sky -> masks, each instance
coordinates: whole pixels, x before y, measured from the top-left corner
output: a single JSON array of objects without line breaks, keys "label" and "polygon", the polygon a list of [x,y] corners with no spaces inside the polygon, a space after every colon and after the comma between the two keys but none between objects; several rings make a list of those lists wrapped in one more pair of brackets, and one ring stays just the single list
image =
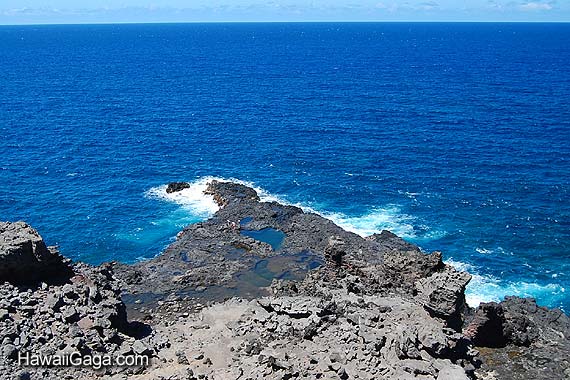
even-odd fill
[{"label": "sky", "polygon": [[127,22],[270,22],[289,21],[509,21],[570,22],[570,0],[435,0],[211,0],[207,1],[185,0],[0,0],[0,24],[112,23]]}]

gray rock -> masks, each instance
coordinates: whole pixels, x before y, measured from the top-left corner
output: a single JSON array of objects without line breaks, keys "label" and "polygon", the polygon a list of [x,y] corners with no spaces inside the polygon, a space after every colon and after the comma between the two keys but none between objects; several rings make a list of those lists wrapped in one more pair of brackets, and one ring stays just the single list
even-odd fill
[{"label": "gray rock", "polygon": [[[209,220],[186,227],[159,257],[132,265],[113,263],[95,267],[79,263],[69,267],[74,272],[62,283],[48,282],[25,288],[7,282],[0,286],[0,338],[3,352],[24,345],[31,351],[52,354],[69,350],[85,353],[104,352],[116,355],[139,354],[156,357],[158,367],[146,374],[144,368],[106,369],[105,375],[115,379],[136,374],[159,378],[161,365],[171,378],[250,378],[254,379],[311,378],[464,379],[496,372],[504,379],[529,379],[564,378],[568,371],[570,324],[562,312],[538,307],[534,301],[509,298],[500,304],[485,305],[471,315],[465,304],[464,290],[471,277],[443,264],[441,253],[424,254],[419,248],[386,231],[365,239],[346,231],[321,216],[274,202],[261,202],[255,190],[243,185],[214,181],[206,189],[222,208]],[[239,222],[246,220],[247,228],[259,230],[266,228],[278,229],[287,235],[280,249],[273,251],[268,244],[240,235]],[[38,369],[39,378],[94,378],[87,369]],[[0,247],[19,247],[35,257],[46,253],[41,244],[22,247],[37,238],[27,237],[20,245],[0,239]],[[18,371],[11,362],[0,368],[0,378],[11,376]],[[487,360],[483,367],[473,344],[500,346],[480,351]],[[139,321],[128,324],[122,291],[132,314],[139,317]],[[485,341],[484,337],[495,333],[505,341],[498,344]],[[288,272],[293,280],[276,280],[268,287],[273,271],[277,278]],[[171,186],[171,191],[181,191],[187,184]],[[463,335],[459,332],[465,318],[469,318]],[[144,312],[135,302],[144,299]],[[191,362],[196,373],[185,372]],[[237,294],[257,301],[232,298]],[[185,352],[196,352],[188,362]],[[14,227],[2,223],[3,231]],[[151,328],[140,321],[151,321]],[[237,228],[227,227],[230,220]]]},{"label": "gray rock", "polygon": [[0,321],[2,321],[6,319],[10,318],[10,315],[7,309],[0,309]]},{"label": "gray rock", "polygon": [[16,346],[12,344],[4,344],[2,348],[2,354],[3,358],[14,359],[16,359],[17,355],[17,351],[18,353]]},{"label": "gray rock", "polygon": [[40,235],[32,228],[24,222],[0,222],[0,282],[7,281],[17,284],[34,284],[43,280],[51,282],[68,278],[72,275],[72,271],[67,260],[57,253],[56,249],[48,249]]},{"label": "gray rock", "polygon": [[66,322],[69,323],[77,321],[79,319],[79,315],[75,307],[71,306],[67,307],[62,310],[62,315]]},{"label": "gray rock", "polygon": [[178,364],[189,365],[189,362],[184,351],[179,351],[181,350],[177,351],[176,350],[175,354],[177,358],[177,362]]},{"label": "gray rock", "polygon": [[153,353],[153,349],[147,344],[140,340],[136,340],[133,344],[132,347],[133,351],[137,354],[142,355],[150,355]]},{"label": "gray rock", "polygon": [[461,329],[463,322],[463,313],[468,309],[465,300],[465,289],[471,278],[470,274],[463,272],[459,272],[448,266],[445,271],[435,273],[428,277],[419,280],[415,283],[422,299],[424,299],[424,307],[432,316],[441,318],[447,322],[449,326],[458,331]]},{"label": "gray rock", "polygon": [[329,237],[327,245],[325,248],[324,253],[325,258],[331,261],[335,264],[333,265],[340,266],[342,263],[343,258],[346,254],[345,247],[345,242],[338,236]]}]

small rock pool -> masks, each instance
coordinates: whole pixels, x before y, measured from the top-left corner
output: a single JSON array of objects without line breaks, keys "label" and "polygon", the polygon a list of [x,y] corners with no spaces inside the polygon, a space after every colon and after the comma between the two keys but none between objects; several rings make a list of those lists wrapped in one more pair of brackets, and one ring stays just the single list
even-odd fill
[{"label": "small rock pool", "polygon": [[241,235],[250,237],[254,239],[259,241],[264,242],[270,245],[274,251],[279,250],[282,245],[286,235],[285,233],[279,230],[272,228],[264,228],[260,230],[240,230]]}]

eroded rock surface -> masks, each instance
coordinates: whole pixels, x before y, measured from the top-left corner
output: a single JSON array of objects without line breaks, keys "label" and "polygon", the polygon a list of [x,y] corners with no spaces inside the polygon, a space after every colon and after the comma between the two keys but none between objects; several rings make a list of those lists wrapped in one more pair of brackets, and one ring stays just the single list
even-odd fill
[{"label": "eroded rock surface", "polygon": [[[61,257],[54,248],[47,249],[40,235],[25,223],[2,223],[2,240],[0,246],[0,265],[5,268],[17,264],[21,266],[12,275],[4,277],[0,287],[0,378],[61,379],[66,375],[78,379],[91,379],[95,375],[91,369],[73,368],[27,367],[18,365],[19,358],[34,355],[49,357],[70,355],[87,356],[107,354],[117,356],[134,354],[137,345],[146,347],[145,354],[152,355],[160,346],[153,341],[154,336],[151,330],[140,324],[128,323],[125,305],[122,301],[120,287],[113,275],[109,265],[94,267],[79,263],[72,265]],[[98,374],[102,376],[116,372],[135,373],[143,369],[110,367]],[[38,275],[29,275],[31,270],[38,271]]]},{"label": "eroded rock surface", "polygon": [[[0,290],[0,339],[2,346],[0,377],[60,379],[66,376],[78,379],[317,379],[549,379],[570,377],[568,366],[570,326],[567,316],[559,311],[537,307],[534,301],[513,297],[472,310],[466,306],[464,291],[471,277],[443,263],[441,252],[427,253],[387,231],[365,238],[344,230],[323,217],[274,202],[261,202],[255,190],[239,184],[212,181],[206,191],[221,207],[211,219],[186,227],[163,253],[153,259],[132,265],[110,263],[97,267],[70,263],[45,246],[38,234],[24,223],[0,223],[0,268],[12,268],[25,257],[24,270],[57,268],[59,282],[44,282],[38,277],[23,284],[18,276],[4,278]],[[105,353],[115,356],[139,354],[152,358],[150,367],[106,368],[100,371],[68,368],[21,368],[15,359],[19,353],[29,351],[49,353],[78,352],[82,355]],[[243,233],[273,231],[285,237],[277,244],[263,240],[263,233]],[[182,191],[187,185],[175,182],[170,191]]]},{"label": "eroded rock surface", "polygon": [[69,261],[63,258],[54,247],[48,248],[39,234],[32,228],[24,222],[0,222],[0,282],[8,281],[20,284],[33,283],[41,280],[53,282],[56,281],[64,281],[72,275],[72,271],[69,265]]},{"label": "eroded rock surface", "polygon": [[481,377],[491,374],[500,379],[545,379],[570,379],[570,318],[558,309],[549,309],[537,306],[535,300],[529,298],[507,297],[503,302],[482,304],[475,312],[470,322],[463,331],[481,351],[485,364],[480,371]]}]

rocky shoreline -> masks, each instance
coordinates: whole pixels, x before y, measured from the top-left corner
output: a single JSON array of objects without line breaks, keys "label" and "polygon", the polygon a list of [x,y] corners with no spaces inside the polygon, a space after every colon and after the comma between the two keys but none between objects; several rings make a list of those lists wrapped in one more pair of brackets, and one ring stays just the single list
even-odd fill
[{"label": "rocky shoreline", "polygon": [[[46,247],[38,233],[23,222],[0,223],[0,379],[90,379],[94,378],[127,379],[570,379],[570,318],[560,311],[538,307],[534,300],[511,297],[500,303],[489,303],[472,310],[466,305],[464,292],[471,276],[443,263],[441,252],[427,253],[387,231],[365,238],[346,231],[323,217],[274,202],[261,202],[255,190],[240,184],[212,181],[206,191],[221,207],[208,221],[187,226],[164,252],[154,259],[129,265],[114,262],[95,267],[66,260],[52,247]],[[75,355],[145,356],[151,360],[148,366],[90,368],[19,366],[17,357],[27,352],[48,355]],[[183,191],[187,185],[174,182],[166,191]]]}]

